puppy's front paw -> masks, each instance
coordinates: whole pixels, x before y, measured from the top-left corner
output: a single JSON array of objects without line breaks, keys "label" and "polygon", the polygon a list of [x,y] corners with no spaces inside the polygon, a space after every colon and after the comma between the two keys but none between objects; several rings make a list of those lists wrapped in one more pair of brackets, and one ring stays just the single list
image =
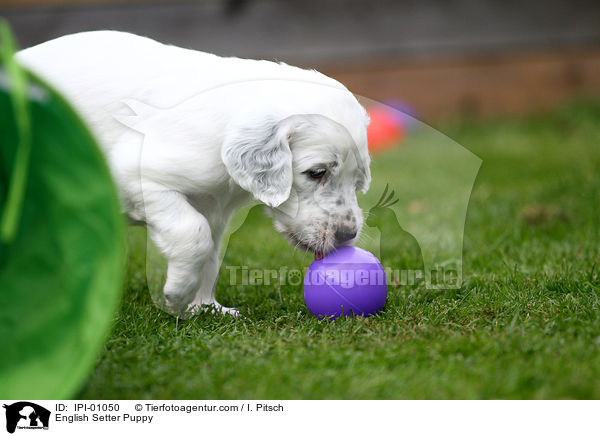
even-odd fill
[{"label": "puppy's front paw", "polygon": [[221,306],[220,309],[221,313],[230,315],[236,317],[241,316],[240,312],[236,309],[234,308],[230,308]]},{"label": "puppy's front paw", "polygon": [[164,291],[165,304],[166,308],[170,313],[177,314],[182,314],[188,311],[188,303],[185,299],[181,298],[181,295],[175,294],[170,294]]},{"label": "puppy's front paw", "polygon": [[224,307],[216,301],[210,304],[205,304],[199,305],[194,303],[188,306],[187,312],[198,313],[203,312],[213,314],[213,315],[220,314],[225,314],[230,315],[235,317],[240,316],[239,310],[232,308]]}]

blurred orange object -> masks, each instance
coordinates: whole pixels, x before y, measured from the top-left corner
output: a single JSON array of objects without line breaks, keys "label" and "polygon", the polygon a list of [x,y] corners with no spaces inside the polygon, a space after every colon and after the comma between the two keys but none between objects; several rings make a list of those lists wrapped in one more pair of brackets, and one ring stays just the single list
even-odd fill
[{"label": "blurred orange object", "polygon": [[367,110],[370,118],[370,123],[367,129],[367,133],[369,146],[369,150],[374,153],[387,149],[400,144],[404,137],[405,130],[401,119],[394,113],[394,109],[383,105],[371,107]]}]

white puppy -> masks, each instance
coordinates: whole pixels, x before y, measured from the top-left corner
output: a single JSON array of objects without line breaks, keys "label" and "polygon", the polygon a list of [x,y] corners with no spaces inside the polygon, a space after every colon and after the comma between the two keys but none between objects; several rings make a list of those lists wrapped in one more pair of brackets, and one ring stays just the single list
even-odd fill
[{"label": "white puppy", "polygon": [[237,208],[255,198],[265,203],[276,228],[294,245],[313,252],[319,258],[337,246],[351,242],[359,232],[363,222],[354,191],[366,191],[370,183],[369,161],[366,133],[368,118],[364,109],[342,84],[320,73],[273,62],[222,57],[162,44],[150,39],[122,32],[96,31],[65,36],[22,51],[18,55],[19,61],[52,84],[68,98],[86,121],[99,141],[120,191],[124,211],[134,220],[145,223],[151,237],[168,261],[167,281],[163,290],[167,305],[180,312],[212,304],[227,313],[234,310],[220,307],[213,297],[219,266],[219,245],[229,220]]}]

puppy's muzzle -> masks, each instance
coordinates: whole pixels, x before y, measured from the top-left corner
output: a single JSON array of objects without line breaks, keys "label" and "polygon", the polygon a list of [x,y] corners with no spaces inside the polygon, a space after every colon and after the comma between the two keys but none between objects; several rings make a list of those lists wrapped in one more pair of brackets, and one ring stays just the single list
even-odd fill
[{"label": "puppy's muzzle", "polygon": [[337,243],[344,243],[355,238],[357,234],[357,229],[353,228],[340,227],[335,233],[335,239]]}]

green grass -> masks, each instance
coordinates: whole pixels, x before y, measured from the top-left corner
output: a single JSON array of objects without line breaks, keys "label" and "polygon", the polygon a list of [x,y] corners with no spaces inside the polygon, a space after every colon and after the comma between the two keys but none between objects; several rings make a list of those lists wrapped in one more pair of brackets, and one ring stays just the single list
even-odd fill
[{"label": "green grass", "polygon": [[[216,296],[223,305],[239,307],[244,316],[238,318],[202,315],[185,322],[166,315],[152,304],[144,277],[144,252],[132,250],[122,306],[96,367],[81,392],[80,398],[220,398],[344,399],[507,398],[600,398],[600,105],[578,102],[550,113],[525,119],[458,123],[440,127],[443,132],[478,155],[484,161],[475,184],[466,221],[464,251],[464,284],[460,290],[429,291],[423,285],[391,286],[387,305],[383,313],[369,319],[342,319],[335,322],[317,321],[304,308],[301,286],[229,286],[227,273],[221,275]],[[227,264],[262,268],[301,267],[309,265],[310,257],[292,250],[272,228],[268,219],[256,212],[232,238],[226,255]],[[397,176],[407,149],[401,147],[375,158],[373,169],[375,185]],[[380,191],[360,199],[366,209],[374,203]]]}]

